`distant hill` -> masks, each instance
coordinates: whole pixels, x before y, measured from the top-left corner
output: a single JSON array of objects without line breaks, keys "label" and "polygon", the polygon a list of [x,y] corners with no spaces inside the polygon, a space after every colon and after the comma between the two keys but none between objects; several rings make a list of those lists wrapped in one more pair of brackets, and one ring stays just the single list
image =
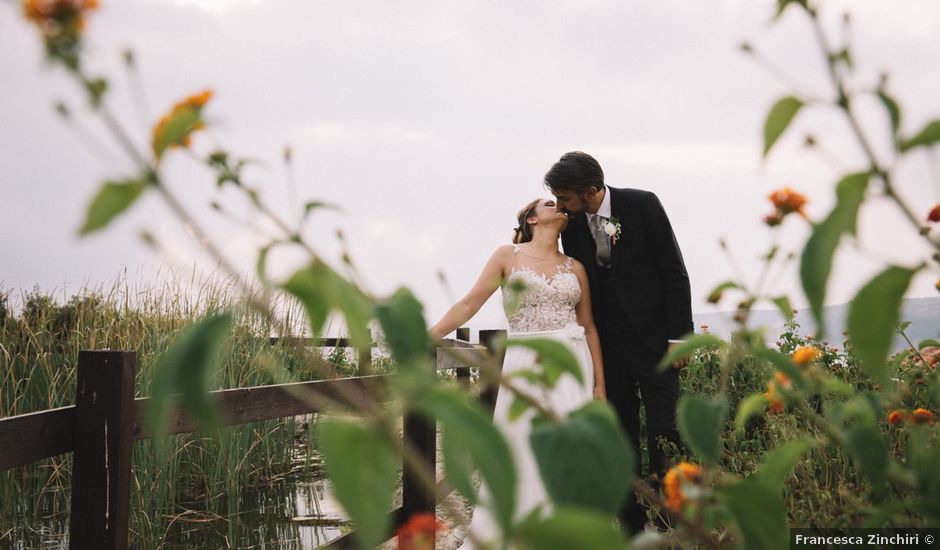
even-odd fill
[{"label": "distant hill", "polygon": [[[924,339],[940,339],[940,298],[909,298],[902,305],[901,321],[911,321],[906,333],[915,344]],[[841,347],[842,334],[845,330],[849,304],[825,306],[824,315],[827,330],[824,339],[832,346]],[[694,313],[696,332],[700,331],[700,325],[707,324],[711,332],[726,337],[736,325],[732,320],[733,312]],[[767,328],[766,337],[769,342],[773,342],[784,329],[784,317],[776,310],[755,310],[752,314],[752,326],[762,326]],[[814,334],[815,326],[810,310],[806,308],[796,313],[796,319],[800,326],[801,334]],[[893,347],[894,352],[906,346],[901,337],[896,337]]]}]

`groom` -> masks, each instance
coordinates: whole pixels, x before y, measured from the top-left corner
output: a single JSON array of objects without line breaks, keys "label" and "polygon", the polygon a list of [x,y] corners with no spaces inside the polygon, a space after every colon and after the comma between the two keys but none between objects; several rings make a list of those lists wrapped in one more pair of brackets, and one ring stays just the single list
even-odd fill
[{"label": "groom", "polygon": [[[556,198],[557,208],[569,213],[569,224],[562,234],[564,252],[582,263],[588,272],[595,321],[600,335],[608,401],[617,412],[636,455],[636,475],[641,471],[639,409],[642,400],[645,407],[650,473],[662,476],[670,461],[659,444],[662,439],[680,446],[676,419],[676,406],[679,394],[679,370],[684,366],[682,362],[663,372],[657,371],[657,365],[670,346],[693,329],[689,278],[672,227],[658,198],[649,191],[605,187],[603,170],[595,159],[584,152],[568,152],[545,175],[545,184]],[[646,514],[632,493],[620,517],[632,534],[643,530]]]}]

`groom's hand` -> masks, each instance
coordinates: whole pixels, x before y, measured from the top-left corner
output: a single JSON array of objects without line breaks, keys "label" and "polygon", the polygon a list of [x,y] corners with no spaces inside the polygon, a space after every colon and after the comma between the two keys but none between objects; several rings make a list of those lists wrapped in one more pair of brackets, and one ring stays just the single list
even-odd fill
[{"label": "groom's hand", "polygon": [[[672,368],[676,370],[680,370],[686,367],[688,362],[688,357],[686,356],[678,359],[672,364]],[[680,343],[676,342],[670,342],[667,350],[667,354],[671,353]]]}]

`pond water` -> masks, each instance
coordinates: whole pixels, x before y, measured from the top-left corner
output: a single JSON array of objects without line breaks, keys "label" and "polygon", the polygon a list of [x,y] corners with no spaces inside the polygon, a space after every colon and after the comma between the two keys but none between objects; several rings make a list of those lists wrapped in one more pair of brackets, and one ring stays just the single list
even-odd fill
[{"label": "pond water", "polygon": [[[145,540],[131,532],[130,547],[143,549],[244,548],[289,550],[317,548],[349,530],[348,524],[337,501],[332,494],[330,483],[314,468],[304,468],[300,457],[292,472],[262,487],[241,489],[231,502],[219,502],[215,508],[236,511],[225,516],[204,510],[204,502],[182,504],[163,534],[152,540]],[[21,521],[0,528],[0,550],[68,549],[69,491],[52,487],[41,491],[31,501],[32,509],[18,510],[15,515]]]},{"label": "pond water", "polygon": [[216,516],[202,517],[196,512],[190,517],[182,516],[171,526],[163,543],[165,548],[207,548],[312,549],[324,544],[344,533],[348,528],[340,506],[332,495],[328,479],[297,473],[285,477],[267,487],[242,491],[236,503],[230,503],[229,509],[239,511],[224,518]]}]

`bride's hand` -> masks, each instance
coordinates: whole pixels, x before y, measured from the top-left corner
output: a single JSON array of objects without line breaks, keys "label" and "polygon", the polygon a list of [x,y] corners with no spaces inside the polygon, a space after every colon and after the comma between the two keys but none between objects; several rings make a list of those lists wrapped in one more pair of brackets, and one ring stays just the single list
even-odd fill
[{"label": "bride's hand", "polygon": [[594,385],[593,395],[596,400],[607,402],[606,393],[606,388],[602,385]]}]

